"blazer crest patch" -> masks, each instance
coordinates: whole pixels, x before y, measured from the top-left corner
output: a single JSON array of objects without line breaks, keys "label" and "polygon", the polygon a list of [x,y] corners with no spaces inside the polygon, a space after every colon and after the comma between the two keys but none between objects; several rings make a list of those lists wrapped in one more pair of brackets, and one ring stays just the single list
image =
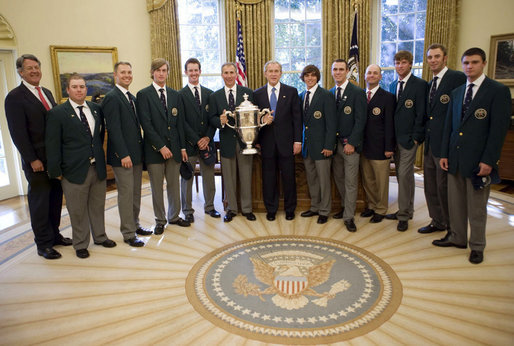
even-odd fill
[{"label": "blazer crest patch", "polygon": [[376,116],[380,115],[381,113],[381,109],[378,107],[374,107],[372,111],[372,114]]},{"label": "blazer crest patch", "polygon": [[446,104],[449,103],[450,99],[449,95],[445,94],[444,94],[440,96],[440,101],[442,104]]},{"label": "blazer crest patch", "polygon": [[319,119],[323,116],[322,115],[321,111],[315,111],[313,115],[315,119]]},{"label": "blazer crest patch", "polygon": [[344,109],[344,113],[348,115],[349,114],[351,114],[352,110],[351,106],[346,106]]},{"label": "blazer crest patch", "polygon": [[173,116],[177,116],[178,112],[177,108],[173,107],[171,112]]},{"label": "blazer crest patch", "polygon": [[414,104],[413,100],[409,99],[408,98],[405,102],[405,107],[410,109],[411,108],[412,108]]},{"label": "blazer crest patch", "polygon": [[475,118],[479,120],[485,119],[487,116],[487,111],[484,109],[482,108],[478,108],[474,113]]}]

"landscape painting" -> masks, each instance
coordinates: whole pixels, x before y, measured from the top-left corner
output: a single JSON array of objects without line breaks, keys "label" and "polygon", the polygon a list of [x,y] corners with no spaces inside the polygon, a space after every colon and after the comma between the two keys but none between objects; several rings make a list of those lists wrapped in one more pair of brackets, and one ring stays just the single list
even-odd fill
[{"label": "landscape painting", "polygon": [[117,59],[117,47],[82,47],[60,46],[50,46],[51,51],[53,72],[57,99],[62,103],[67,99],[68,95],[66,91],[66,83],[69,76],[74,73],[79,73],[84,77],[88,90],[88,100],[95,96],[103,96],[114,86],[113,71],[113,67]]}]

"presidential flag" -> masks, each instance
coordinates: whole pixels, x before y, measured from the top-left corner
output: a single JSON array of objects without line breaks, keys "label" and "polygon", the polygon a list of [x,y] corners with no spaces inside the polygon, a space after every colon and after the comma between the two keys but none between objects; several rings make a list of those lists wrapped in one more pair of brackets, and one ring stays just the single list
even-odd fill
[{"label": "presidential flag", "polygon": [[355,12],[354,21],[351,42],[349,52],[348,66],[350,71],[349,70],[349,75],[348,79],[356,82],[357,84],[359,81],[359,71],[358,67],[359,61],[359,51],[357,37],[357,11]]},{"label": "presidential flag", "polygon": [[237,21],[237,37],[236,56],[237,74],[237,78],[236,83],[242,86],[247,86],[246,62],[245,59],[243,39],[241,25],[239,18],[238,17]]}]

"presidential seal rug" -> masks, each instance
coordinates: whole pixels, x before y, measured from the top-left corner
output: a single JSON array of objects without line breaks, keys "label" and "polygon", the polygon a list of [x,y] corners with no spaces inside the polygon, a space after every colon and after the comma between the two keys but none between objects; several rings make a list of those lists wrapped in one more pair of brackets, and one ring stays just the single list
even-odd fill
[{"label": "presidential seal rug", "polygon": [[397,276],[389,265],[374,255],[353,245],[328,239],[303,236],[271,236],[251,239],[234,243],[216,250],[199,260],[190,271],[186,281],[186,293],[191,304],[204,317],[216,325],[241,336],[266,342],[293,344],[312,344],[342,341],[365,334],[377,328],[391,317],[400,305],[402,297],[402,286]]}]

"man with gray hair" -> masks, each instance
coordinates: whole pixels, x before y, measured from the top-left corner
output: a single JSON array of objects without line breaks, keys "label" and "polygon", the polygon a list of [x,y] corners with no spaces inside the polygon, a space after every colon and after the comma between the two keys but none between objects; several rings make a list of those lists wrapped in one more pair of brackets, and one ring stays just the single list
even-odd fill
[{"label": "man with gray hair", "polygon": [[254,100],[261,110],[265,108],[271,109],[274,120],[271,124],[260,129],[258,141],[261,147],[262,170],[263,199],[267,212],[266,219],[273,222],[279,205],[278,172],[280,172],[284,196],[284,208],[287,220],[293,220],[295,216],[295,210],[297,203],[294,156],[301,152],[302,134],[302,120],[300,102],[297,89],[280,82],[282,74],[282,65],[276,61],[268,61],[264,66],[264,74],[268,83],[254,92]]}]

